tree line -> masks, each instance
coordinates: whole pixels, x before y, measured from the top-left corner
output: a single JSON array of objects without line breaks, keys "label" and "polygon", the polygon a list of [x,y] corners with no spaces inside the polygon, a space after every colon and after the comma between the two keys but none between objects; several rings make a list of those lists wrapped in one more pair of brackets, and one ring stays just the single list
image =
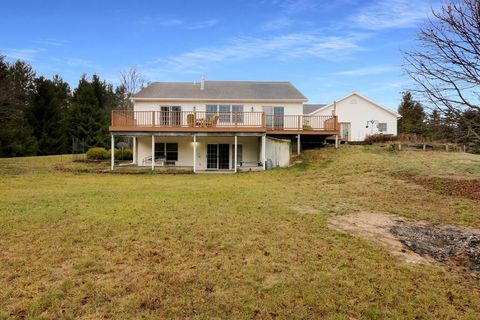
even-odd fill
[{"label": "tree line", "polygon": [[398,134],[414,134],[435,140],[451,142],[468,145],[470,150],[474,152],[480,152],[480,141],[475,134],[472,134],[471,128],[471,124],[475,122],[480,123],[480,111],[470,108],[465,108],[459,112],[455,112],[448,110],[443,111],[435,108],[427,112],[423,104],[414,99],[411,92],[407,91],[403,93],[403,98],[398,110],[401,117],[398,122]]},{"label": "tree line", "polygon": [[46,155],[70,153],[72,149],[71,141],[73,136],[84,142],[86,147],[108,146],[108,128],[112,109],[124,109],[131,108],[130,96],[142,83],[137,71],[133,68],[122,73],[122,83],[115,88],[95,74],[89,79],[85,74],[80,78],[77,87],[73,90],[58,74],[49,80],[42,76],[37,77],[35,72],[29,64],[23,61],[8,62],[5,56],[0,56],[0,157],[7,157],[37,155]]},{"label": "tree line", "polygon": [[[404,53],[405,62],[404,69],[416,85],[412,88],[412,92],[418,97],[426,102],[431,111],[427,117],[421,112],[419,103],[409,102],[410,95],[404,103],[410,106],[404,110],[405,116],[399,123],[400,132],[414,130],[421,134],[430,134],[433,138],[442,139],[471,144],[480,152],[480,54],[480,0],[452,0],[443,2],[439,8],[432,9],[431,16],[419,31],[415,48]],[[408,112],[414,112],[413,116]]]},{"label": "tree line", "polygon": [[[451,0],[443,3],[438,9],[432,10],[432,16],[420,30],[415,48],[404,53],[405,61],[404,70],[417,85],[404,95],[398,111],[402,116],[398,124],[398,133],[412,133],[438,140],[468,144],[471,151],[480,152],[480,0]],[[121,84],[115,88],[96,75],[89,78],[82,76],[74,90],[58,75],[49,80],[41,76],[37,77],[32,67],[24,61],[7,62],[6,57],[0,55],[0,157],[70,153],[70,142],[73,136],[85,142],[86,147],[103,147],[108,145],[108,126],[113,108],[127,109],[132,107],[129,97],[144,85],[142,78],[134,67],[121,73]],[[413,94],[424,102],[428,107],[413,98]]]}]

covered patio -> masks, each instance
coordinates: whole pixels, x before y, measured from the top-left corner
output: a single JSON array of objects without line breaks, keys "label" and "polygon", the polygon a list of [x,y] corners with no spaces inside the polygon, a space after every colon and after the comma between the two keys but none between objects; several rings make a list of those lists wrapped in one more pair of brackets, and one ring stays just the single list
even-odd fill
[{"label": "covered patio", "polygon": [[[129,166],[148,168],[156,171],[161,168],[188,168],[195,173],[208,172],[225,172],[256,171],[265,170],[266,156],[266,134],[245,132],[241,133],[222,133],[202,132],[192,133],[144,132],[111,132],[111,144],[113,149],[115,142],[115,137],[127,137],[132,138],[133,161]],[[125,164],[119,165],[115,164],[115,156],[112,152],[111,161],[111,170],[121,167],[125,167]]]}]

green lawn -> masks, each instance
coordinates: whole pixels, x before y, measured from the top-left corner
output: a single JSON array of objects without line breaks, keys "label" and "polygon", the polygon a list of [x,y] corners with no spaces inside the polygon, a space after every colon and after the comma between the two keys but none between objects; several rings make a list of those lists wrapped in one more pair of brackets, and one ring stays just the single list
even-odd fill
[{"label": "green lawn", "polygon": [[480,178],[480,156],[459,153],[425,152],[391,152],[379,147],[345,147],[338,150],[329,149],[306,152],[304,164],[291,168],[244,174],[165,175],[159,174],[135,175],[88,173],[85,164],[76,172],[57,170],[64,167],[73,168],[70,156],[43,157],[0,160],[0,318],[164,319],[313,319],[480,319],[480,281],[474,277],[449,272],[438,266],[412,266],[397,261],[381,246],[327,229],[326,222],[330,216],[369,210],[385,212],[428,221],[480,227],[480,201],[443,194],[439,191],[394,177],[397,172],[462,179]]}]

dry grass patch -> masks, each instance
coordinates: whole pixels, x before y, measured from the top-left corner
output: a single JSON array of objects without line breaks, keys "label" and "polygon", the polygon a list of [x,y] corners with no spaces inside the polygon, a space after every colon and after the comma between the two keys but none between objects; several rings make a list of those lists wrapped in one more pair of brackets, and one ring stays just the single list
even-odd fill
[{"label": "dry grass patch", "polygon": [[431,189],[443,194],[450,196],[462,197],[474,200],[480,200],[480,179],[458,179],[439,177],[429,177],[411,174],[411,173],[400,172],[393,175],[395,177],[404,180],[413,182]]},{"label": "dry grass patch", "polygon": [[0,319],[53,319],[61,317],[80,319],[163,319],[179,318],[200,319],[312,319],[377,319],[452,318],[477,319],[480,312],[480,286],[477,280],[457,276],[435,266],[412,266],[401,264],[380,246],[328,229],[327,218],[348,212],[377,211],[418,219],[479,227],[480,204],[475,200],[444,195],[413,183],[401,182],[391,175],[395,172],[407,172],[433,176],[443,173],[470,179],[480,179],[480,165],[476,158],[461,154],[394,153],[368,146],[306,152],[302,165],[264,172],[233,175],[126,175],[54,170],[57,164],[72,165],[68,157],[43,157],[0,160],[0,297]]}]

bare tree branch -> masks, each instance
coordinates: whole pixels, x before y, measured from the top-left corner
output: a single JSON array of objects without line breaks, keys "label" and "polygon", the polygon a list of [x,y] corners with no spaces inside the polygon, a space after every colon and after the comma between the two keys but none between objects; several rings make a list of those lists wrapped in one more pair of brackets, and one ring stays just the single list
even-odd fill
[{"label": "bare tree branch", "polygon": [[[432,17],[420,31],[418,37],[418,48],[408,52],[404,52],[406,73],[412,78],[417,85],[415,92],[422,95],[429,103],[439,110],[459,117],[467,110],[475,110],[480,113],[479,99],[480,95],[480,0],[451,0],[440,7],[439,11],[432,10]],[[480,139],[480,125],[478,117],[463,117],[462,119],[468,128],[468,134]]]}]

